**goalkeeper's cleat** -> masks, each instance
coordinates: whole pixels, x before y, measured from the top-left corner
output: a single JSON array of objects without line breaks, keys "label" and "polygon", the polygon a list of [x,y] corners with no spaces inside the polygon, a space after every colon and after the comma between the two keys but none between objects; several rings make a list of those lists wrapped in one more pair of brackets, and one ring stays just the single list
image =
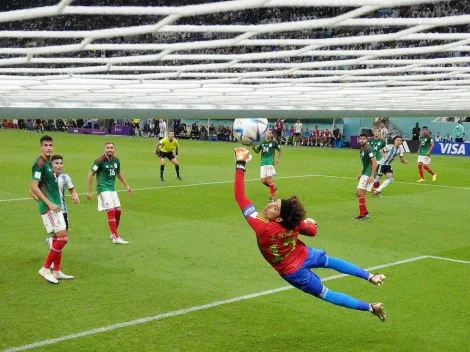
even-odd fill
[{"label": "goalkeeper's cleat", "polygon": [[383,322],[385,322],[386,318],[386,312],[384,311],[384,307],[383,303],[373,303],[371,304],[370,305],[370,310],[369,310],[372,314],[376,316]]},{"label": "goalkeeper's cleat", "polygon": [[45,279],[49,282],[54,284],[58,284],[59,283],[58,281],[53,275],[50,270],[43,267],[39,270],[39,276],[43,277]]},{"label": "goalkeeper's cleat", "polygon": [[62,271],[53,271],[53,276],[58,280],[69,280],[74,279],[74,276],[64,274]]},{"label": "goalkeeper's cleat", "polygon": [[425,182],[425,180],[426,179],[422,178],[416,182],[421,183]]},{"label": "goalkeeper's cleat", "polygon": [[112,243],[115,244],[128,244],[129,242],[124,240],[120,237],[116,237],[118,238],[113,238]]},{"label": "goalkeeper's cleat", "polygon": [[383,284],[386,277],[382,274],[370,274],[368,281],[377,286],[379,286]]},{"label": "goalkeeper's cleat", "polygon": [[432,181],[436,181],[437,177],[437,175],[435,174],[433,175],[432,176]]}]

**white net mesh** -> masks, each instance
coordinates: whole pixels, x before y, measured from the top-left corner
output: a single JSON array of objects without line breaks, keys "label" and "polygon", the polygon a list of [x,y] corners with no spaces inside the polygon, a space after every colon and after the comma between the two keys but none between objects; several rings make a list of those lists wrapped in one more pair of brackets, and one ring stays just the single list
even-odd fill
[{"label": "white net mesh", "polygon": [[[468,110],[470,103],[470,1],[414,0],[247,0],[211,2],[203,1],[157,1],[159,6],[147,7],[148,1],[114,1],[109,5],[89,0],[35,1],[35,8],[21,9],[22,0],[3,2],[0,7],[0,107],[134,108],[151,109],[199,108],[210,109],[374,110]],[[138,6],[122,6],[131,3]]]}]

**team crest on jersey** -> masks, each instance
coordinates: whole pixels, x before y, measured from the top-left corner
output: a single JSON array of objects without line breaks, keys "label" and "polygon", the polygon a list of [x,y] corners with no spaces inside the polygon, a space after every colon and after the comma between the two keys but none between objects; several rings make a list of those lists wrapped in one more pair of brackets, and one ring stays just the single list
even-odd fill
[{"label": "team crest on jersey", "polygon": [[115,162],[114,164],[114,168],[117,168],[117,164]]}]

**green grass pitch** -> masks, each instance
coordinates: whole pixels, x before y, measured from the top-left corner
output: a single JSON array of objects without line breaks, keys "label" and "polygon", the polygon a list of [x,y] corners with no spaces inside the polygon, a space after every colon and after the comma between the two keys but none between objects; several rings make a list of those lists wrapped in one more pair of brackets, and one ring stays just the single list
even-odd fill
[{"label": "green grass pitch", "polygon": [[[75,280],[52,285],[36,277],[46,255],[45,234],[34,200],[27,200],[32,162],[39,154],[39,133],[0,130],[0,211],[1,215],[0,272],[0,351],[160,314],[160,319],[38,346],[35,351],[390,351],[462,351],[468,348],[470,297],[468,286],[470,271],[468,263],[427,258],[380,269],[388,277],[384,286],[376,287],[355,278],[340,278],[326,282],[326,286],[370,302],[384,302],[389,317],[385,324],[369,314],[336,307],[294,289],[285,290],[210,307],[204,305],[288,286],[259,254],[253,232],[245,222],[233,197],[234,160],[231,143],[180,141],[181,182],[177,181],[173,166],[167,162],[164,184],[158,181],[158,161],[154,154],[155,139],[54,134],[56,152],[64,155],[65,170],[70,174],[81,197],[81,205],[69,204],[70,240],[64,251],[63,271],[76,276]],[[309,246],[326,249],[329,254],[368,267],[429,255],[470,261],[469,215],[470,211],[470,158],[433,157],[432,167],[439,177],[435,183],[417,184],[416,155],[406,155],[410,164],[394,163],[396,181],[384,190],[382,199],[371,196],[367,199],[371,219],[359,223],[350,219],[358,213],[355,191],[360,164],[358,150],[340,150],[320,148],[286,147],[277,170],[278,197],[298,195],[319,225],[318,237],[303,239]],[[91,202],[86,200],[86,178],[94,159],[103,153],[103,142],[109,139],[116,143],[116,155],[120,158],[123,171],[134,191],[132,195],[120,193],[123,212],[119,234],[131,244],[122,246],[110,244],[106,215],[97,211],[96,194]],[[258,155],[248,164],[246,192],[260,210],[267,202],[269,190],[260,184]],[[320,269],[319,275],[327,277],[337,273]],[[195,307],[195,311],[179,311]]]}]

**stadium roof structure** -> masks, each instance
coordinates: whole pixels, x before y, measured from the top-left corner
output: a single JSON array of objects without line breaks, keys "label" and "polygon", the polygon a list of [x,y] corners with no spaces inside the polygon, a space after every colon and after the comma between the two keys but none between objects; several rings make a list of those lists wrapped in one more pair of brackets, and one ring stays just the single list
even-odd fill
[{"label": "stadium roof structure", "polygon": [[[41,110],[49,112],[67,109],[95,114],[100,111],[115,112],[121,116],[134,115],[138,112],[181,110],[225,111],[234,116],[259,111],[309,112],[308,116],[423,116],[468,115],[470,110],[470,35],[468,31],[445,33],[432,31],[438,27],[470,25],[470,15],[424,18],[402,17],[376,17],[377,10],[424,4],[447,2],[440,0],[239,0],[170,7],[128,6],[73,6],[73,0],[63,0],[52,6],[0,12],[0,25],[16,22],[17,29],[29,21],[66,16],[98,16],[140,16],[149,20],[128,26],[85,30],[0,30],[0,103],[0,113],[14,115],[16,111],[30,111],[32,116]],[[280,8],[319,8],[329,7],[347,9],[332,17],[275,23],[236,24],[175,24],[185,18],[200,18],[202,23],[205,15],[262,9]],[[349,31],[352,35],[309,39],[309,33],[324,29]],[[148,43],[125,40],[144,35],[155,35],[155,41]],[[182,33],[178,40],[170,42],[160,38]],[[192,40],[192,34],[208,35],[208,40]],[[377,33],[363,34],[362,28],[377,29]],[[292,34],[303,32],[302,39]],[[90,51],[104,54],[89,56]]]}]

